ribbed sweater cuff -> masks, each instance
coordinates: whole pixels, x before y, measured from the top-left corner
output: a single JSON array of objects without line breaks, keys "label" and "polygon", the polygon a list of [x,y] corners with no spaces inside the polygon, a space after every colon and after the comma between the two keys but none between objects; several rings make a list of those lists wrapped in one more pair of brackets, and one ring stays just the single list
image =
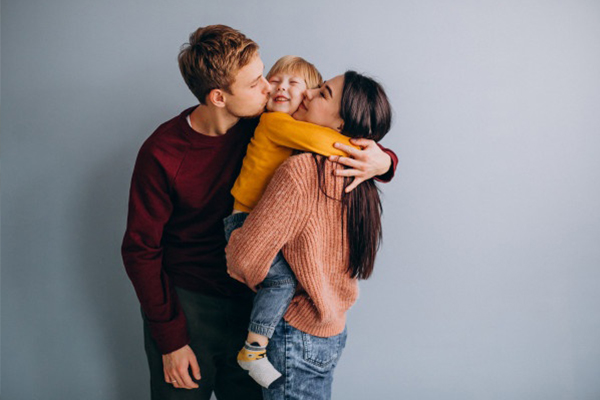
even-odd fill
[{"label": "ribbed sweater cuff", "polygon": [[162,354],[167,354],[179,349],[189,344],[190,342],[190,338],[187,329],[185,317],[182,315],[175,320],[164,323],[154,323],[149,321],[150,331],[152,336],[156,343],[159,350]]}]

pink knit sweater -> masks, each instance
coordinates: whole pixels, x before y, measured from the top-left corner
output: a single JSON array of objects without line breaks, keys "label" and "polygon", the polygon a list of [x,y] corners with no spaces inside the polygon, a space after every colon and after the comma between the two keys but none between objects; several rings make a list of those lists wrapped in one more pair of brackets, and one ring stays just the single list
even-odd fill
[{"label": "pink knit sweater", "polygon": [[[226,250],[228,267],[231,276],[254,288],[263,281],[276,254],[281,250],[298,280],[298,290],[284,317],[286,321],[299,330],[316,336],[327,337],[341,333],[345,327],[346,312],[358,297],[357,279],[352,279],[347,271],[349,256],[348,242],[342,230],[341,202],[327,197],[320,191],[316,166],[311,153],[291,157],[279,167],[261,200],[240,229],[234,230]],[[324,186],[329,196],[340,200],[343,188],[343,179],[331,174],[337,165],[326,160]]]}]

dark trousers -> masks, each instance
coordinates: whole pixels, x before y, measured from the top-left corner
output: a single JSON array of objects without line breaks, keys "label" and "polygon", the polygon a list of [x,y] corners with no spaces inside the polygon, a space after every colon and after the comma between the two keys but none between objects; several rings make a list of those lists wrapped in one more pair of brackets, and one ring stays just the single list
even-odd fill
[{"label": "dark trousers", "polygon": [[263,400],[260,386],[249,377],[248,373],[239,367],[236,360],[238,351],[242,348],[247,335],[247,330],[252,304],[252,296],[234,299],[213,297],[177,288],[177,294],[187,320],[191,341],[190,346],[196,355],[200,367],[201,377],[198,389],[177,389],[164,381],[162,356],[150,335],[147,320],[144,321],[145,347],[150,369],[152,400],[209,400],[213,391],[219,400]]}]

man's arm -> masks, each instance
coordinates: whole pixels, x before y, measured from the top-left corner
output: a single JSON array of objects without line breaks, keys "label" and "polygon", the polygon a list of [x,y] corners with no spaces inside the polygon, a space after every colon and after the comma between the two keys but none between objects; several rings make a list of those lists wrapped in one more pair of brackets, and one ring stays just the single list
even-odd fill
[{"label": "man's arm", "polygon": [[384,174],[377,175],[374,179],[381,182],[386,183],[391,181],[394,177],[398,162],[398,158],[394,151],[385,147],[378,143],[378,145],[390,158],[390,163],[387,170]]},{"label": "man's arm", "polygon": [[382,146],[372,140],[366,139],[350,139],[353,145],[360,146],[359,150],[341,143],[335,143],[334,147],[347,153],[349,157],[339,156],[330,156],[329,159],[349,167],[350,168],[335,170],[336,176],[354,177],[352,183],[346,188],[346,192],[349,192],[355,188],[361,183],[372,178],[382,182],[389,182],[394,177],[398,159],[396,155],[393,151]]},{"label": "man's arm", "polygon": [[197,379],[201,379],[195,356],[188,345],[189,341],[185,316],[178,301],[174,288],[162,265],[163,256],[162,237],[164,227],[171,215],[173,207],[169,193],[170,187],[168,174],[154,154],[152,147],[147,141],[140,151],[135,165],[131,186],[127,226],[122,245],[122,255],[127,274],[132,282],[144,313],[149,323],[151,334],[163,356],[166,381],[178,387],[194,388],[198,386],[191,379],[180,371],[187,370],[191,366]]}]

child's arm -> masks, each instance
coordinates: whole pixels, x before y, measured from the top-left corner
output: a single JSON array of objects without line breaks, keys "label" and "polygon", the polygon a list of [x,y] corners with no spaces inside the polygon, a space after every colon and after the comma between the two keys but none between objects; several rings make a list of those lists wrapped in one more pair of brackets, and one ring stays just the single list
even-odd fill
[{"label": "child's arm", "polygon": [[272,142],[280,146],[296,150],[306,151],[328,156],[335,155],[342,156],[346,156],[346,153],[333,147],[334,142],[338,142],[359,149],[359,146],[353,146],[350,142],[350,138],[332,129],[303,121],[298,121],[289,115],[281,112],[270,112],[262,115],[260,123],[257,128],[261,134],[265,134]]},{"label": "child's arm", "polygon": [[[362,139],[352,139],[332,129],[302,121],[298,121],[289,115],[281,112],[272,112],[263,114],[258,128],[275,144],[296,150],[308,151],[327,156],[342,156],[339,162],[351,168],[345,176],[353,176],[363,178],[353,183],[351,190],[363,181],[372,178],[382,182],[390,182],[394,176],[398,161],[396,154],[391,150],[377,144],[382,152],[372,148],[376,143],[372,140]],[[383,164],[387,165],[384,172],[378,167]],[[359,163],[353,163],[356,159]],[[336,143],[335,147],[331,146]]]}]

